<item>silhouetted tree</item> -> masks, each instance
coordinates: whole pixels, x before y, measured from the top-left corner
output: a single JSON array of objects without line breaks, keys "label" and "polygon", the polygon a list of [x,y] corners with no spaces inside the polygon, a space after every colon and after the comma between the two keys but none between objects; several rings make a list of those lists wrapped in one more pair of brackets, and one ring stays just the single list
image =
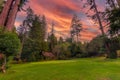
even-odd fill
[{"label": "silhouetted tree", "polygon": [[80,18],[79,20],[77,15],[74,15],[71,22],[71,37],[73,40],[74,36],[74,34],[77,38],[76,41],[77,39],[77,43],[79,38],[80,32],[82,29],[82,25],[80,21]]}]

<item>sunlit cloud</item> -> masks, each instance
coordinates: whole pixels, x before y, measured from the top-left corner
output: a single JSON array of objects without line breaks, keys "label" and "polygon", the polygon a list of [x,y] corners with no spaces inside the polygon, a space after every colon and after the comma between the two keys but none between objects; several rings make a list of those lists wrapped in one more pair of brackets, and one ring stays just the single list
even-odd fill
[{"label": "sunlit cloud", "polygon": [[[46,27],[48,27],[47,32],[48,30],[48,34],[51,30],[51,24],[54,20],[55,26],[54,25],[56,32],[57,33],[55,33],[57,37],[63,36],[61,37],[67,37],[71,35],[69,35],[71,20],[73,15],[76,14],[78,15],[81,20],[81,22],[83,26],[83,31],[81,33],[80,40],[84,41],[88,41],[90,40],[97,35],[100,34],[99,26],[98,24],[94,24],[94,21],[86,16],[86,14],[85,14],[88,10],[88,8],[83,8],[83,3],[85,3],[86,0],[83,0],[83,2],[80,1],[82,0],[30,0],[28,4],[27,2],[27,7],[29,7],[30,6],[33,10],[35,14],[41,15],[45,15],[47,19],[48,26]],[[25,12],[19,12],[17,16],[17,18],[15,24],[16,27],[20,27],[19,26],[25,18],[26,15]],[[105,2],[104,0],[95,0],[97,1],[96,3],[98,4],[98,8],[100,11],[104,10]],[[93,14],[93,12],[88,12],[91,14]]]}]

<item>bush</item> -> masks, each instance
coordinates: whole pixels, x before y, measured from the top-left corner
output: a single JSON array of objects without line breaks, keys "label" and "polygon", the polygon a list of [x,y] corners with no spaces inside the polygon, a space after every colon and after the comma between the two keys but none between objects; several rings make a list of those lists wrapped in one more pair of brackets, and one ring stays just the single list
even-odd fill
[{"label": "bush", "polygon": [[107,58],[113,58],[111,59],[116,58],[117,58],[117,50],[119,50],[120,49],[119,42],[118,38],[116,37],[110,39],[106,39],[106,44],[109,45],[109,52],[107,56]]},{"label": "bush", "polygon": [[72,57],[76,57],[77,55],[77,57],[81,55],[82,53],[82,47],[81,43],[73,43],[70,45],[70,49],[72,56]]},{"label": "bush", "polygon": [[66,42],[63,43],[55,46],[55,47],[53,51],[54,55],[56,55],[57,59],[67,59],[71,57],[71,53],[69,49],[70,44]]},{"label": "bush", "polygon": [[2,53],[6,55],[7,57],[13,54],[15,54],[19,53],[21,46],[20,40],[19,39],[16,33],[6,32],[1,34],[0,35],[0,53]]},{"label": "bush", "polygon": [[[9,56],[18,54],[19,53],[21,48],[21,44],[19,39],[16,33],[8,32],[0,32],[0,55],[2,55],[1,69],[3,73],[4,72],[5,72],[6,67],[6,63],[8,59]],[[2,31],[1,29],[0,31]]]}]

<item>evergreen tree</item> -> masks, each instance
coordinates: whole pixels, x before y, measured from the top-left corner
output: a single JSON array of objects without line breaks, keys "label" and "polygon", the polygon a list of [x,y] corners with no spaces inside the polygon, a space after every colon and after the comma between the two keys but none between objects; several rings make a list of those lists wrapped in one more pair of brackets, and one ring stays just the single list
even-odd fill
[{"label": "evergreen tree", "polygon": [[[111,45],[108,41],[107,43],[108,39],[104,31],[104,26],[103,28],[101,13],[103,16],[104,12],[103,13],[99,11],[97,7],[96,0],[87,0],[88,3],[90,7],[90,10],[92,10],[96,13],[95,14],[91,16],[94,21],[95,19],[98,23],[99,24],[102,35],[103,37],[104,35],[104,43],[107,53],[107,57],[111,58],[108,56],[111,54],[110,49],[110,45]],[[111,5],[114,6],[113,0],[108,0],[108,4],[110,2]]]},{"label": "evergreen tree", "polygon": [[74,15],[71,23],[71,38],[74,39],[74,34],[77,38],[76,37],[77,43],[79,38],[80,32],[82,29],[82,25],[80,21],[80,18],[79,20],[77,15]]},{"label": "evergreen tree", "polygon": [[53,50],[55,47],[56,44],[57,46],[57,39],[54,34],[50,34],[52,35],[48,36],[48,40],[50,52],[53,52]]},{"label": "evergreen tree", "polygon": [[[109,24],[108,27],[109,28],[108,31],[110,35],[110,39],[108,40],[106,41],[108,41],[110,45],[109,44],[110,50],[110,54],[107,56],[111,58],[116,58],[117,56],[116,50],[117,51],[119,47],[118,43],[119,45],[119,39],[118,39],[120,28],[120,17],[119,12],[120,14],[120,8],[116,7],[115,8],[109,9],[106,10],[107,20]],[[116,35],[117,38],[115,38]]]},{"label": "evergreen tree", "polygon": [[91,16],[94,21],[95,19],[98,23],[99,24],[102,35],[106,36],[105,35],[104,28],[103,29],[102,21],[100,16],[100,12],[97,7],[96,0],[87,0],[88,3],[90,7],[90,10],[93,10],[95,14]]},{"label": "evergreen tree", "polygon": [[20,27],[17,28],[17,31],[19,35],[20,41],[21,39],[22,47],[19,55],[21,58],[21,55],[24,45],[27,41],[27,39],[29,35],[30,28],[32,27],[34,17],[34,13],[32,9],[29,7],[26,12],[27,14],[26,18],[20,26]]},{"label": "evergreen tree", "polygon": [[110,23],[109,26],[109,30],[110,34],[114,36],[114,35],[118,35],[119,34],[120,26],[120,17],[119,12],[120,14],[120,9],[118,8],[114,9],[109,11],[107,11],[108,21]]},{"label": "evergreen tree", "polygon": [[25,20],[26,25],[25,25],[27,28],[27,32],[26,39],[23,45],[22,56],[22,60],[27,59],[27,61],[37,61],[41,59],[42,59],[42,54],[44,50],[45,52],[48,48],[47,47],[46,41],[45,43],[45,37],[46,31],[45,33],[46,25],[46,21],[44,16],[44,18],[34,14],[34,11],[33,13],[32,9],[29,8],[27,14],[28,14]]}]

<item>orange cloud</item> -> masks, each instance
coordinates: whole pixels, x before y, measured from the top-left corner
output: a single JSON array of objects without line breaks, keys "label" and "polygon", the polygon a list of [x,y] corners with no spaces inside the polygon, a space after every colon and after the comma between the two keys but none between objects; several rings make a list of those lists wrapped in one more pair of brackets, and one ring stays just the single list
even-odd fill
[{"label": "orange cloud", "polygon": [[[48,30],[46,31],[50,32],[51,30],[51,22],[54,21],[55,23],[55,30],[59,32],[57,33],[56,31],[56,36],[63,36],[64,34],[64,37],[68,37],[69,35],[71,21],[73,14],[78,14],[81,19],[81,20],[83,27],[83,32],[82,30],[80,39],[83,41],[87,41],[90,40],[98,34],[100,34],[99,26],[98,24],[94,24],[94,21],[88,18],[85,14],[85,12],[89,9],[83,9],[82,7],[86,0],[85,0],[82,2],[79,0],[30,0],[28,4],[27,5],[27,6],[31,6],[31,7],[34,11],[36,14],[41,15],[45,15],[47,19],[48,26]],[[15,24],[15,26],[19,26],[20,25],[22,21],[25,17],[26,14],[23,12],[22,12],[18,14]],[[102,4],[104,0],[98,1],[100,0],[97,0],[97,1],[99,5],[98,9],[103,10],[103,7],[100,5]],[[90,14],[93,14],[91,11]]]}]

